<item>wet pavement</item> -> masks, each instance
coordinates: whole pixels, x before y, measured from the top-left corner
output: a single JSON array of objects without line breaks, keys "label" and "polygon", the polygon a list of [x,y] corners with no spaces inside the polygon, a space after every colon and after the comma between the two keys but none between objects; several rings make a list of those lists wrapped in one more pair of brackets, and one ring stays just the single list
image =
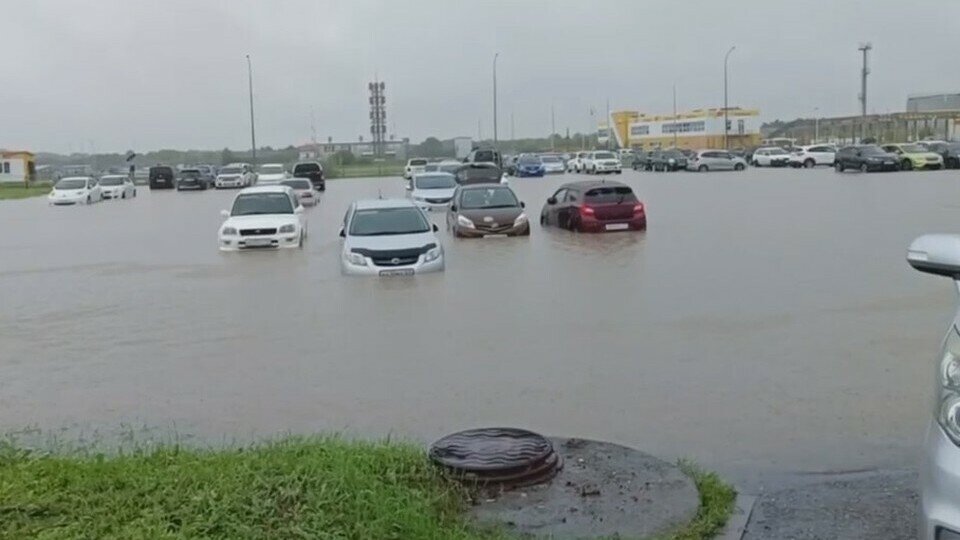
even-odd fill
[{"label": "wet pavement", "polygon": [[[331,180],[318,208],[308,209],[310,236],[303,251],[220,254],[214,233],[234,192],[151,192],[140,186],[138,199],[74,208],[48,208],[43,198],[0,204],[0,433],[33,428],[67,437],[132,431],[206,441],[241,440],[276,434],[327,431],[431,440],[453,431],[484,425],[514,425],[552,434],[594,438],[628,445],[665,459],[690,458],[746,487],[781,474],[913,467],[929,411],[933,363],[955,299],[949,282],[913,272],[904,261],[905,246],[916,234],[960,230],[960,174],[954,171],[878,174],[762,169],[736,173],[633,173],[614,178],[630,184],[648,205],[649,232],[590,236],[534,227],[530,238],[455,241],[443,232],[448,270],[442,274],[394,279],[349,278],[340,276],[338,226],[351,199],[405,193],[400,178]],[[542,202],[567,176],[511,181],[536,223]]]}]

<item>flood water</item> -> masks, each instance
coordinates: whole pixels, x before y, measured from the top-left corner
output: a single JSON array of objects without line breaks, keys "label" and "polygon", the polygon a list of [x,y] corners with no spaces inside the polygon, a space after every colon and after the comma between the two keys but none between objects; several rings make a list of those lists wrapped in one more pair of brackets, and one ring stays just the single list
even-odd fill
[{"label": "flood water", "polygon": [[[441,274],[389,279],[349,278],[340,276],[338,226],[351,199],[404,194],[400,178],[331,181],[319,207],[308,210],[310,236],[303,251],[219,254],[215,232],[234,192],[153,193],[141,186],[138,199],[73,208],[48,208],[43,198],[0,203],[0,432],[32,428],[71,436],[132,428],[204,441],[243,440],[282,433],[337,431],[364,436],[395,436],[427,441],[454,430],[487,425],[515,425],[557,435],[591,437],[625,443],[670,460],[685,456],[737,478],[761,471],[818,471],[913,466],[929,412],[934,360],[955,299],[950,282],[914,272],[903,260],[908,241],[924,232],[960,232],[960,174],[953,172],[869,174],[764,169],[735,173],[626,173],[616,178],[631,185],[648,206],[649,232],[583,235],[534,227],[530,238],[455,241],[443,232],[448,270]],[[535,222],[545,197],[573,175],[511,181]]]}]

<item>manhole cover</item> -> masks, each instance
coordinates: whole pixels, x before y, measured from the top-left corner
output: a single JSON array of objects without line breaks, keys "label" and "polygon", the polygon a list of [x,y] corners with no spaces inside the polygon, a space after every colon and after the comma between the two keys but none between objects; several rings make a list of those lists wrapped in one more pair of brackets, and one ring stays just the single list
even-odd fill
[{"label": "manhole cover", "polygon": [[429,449],[429,456],[434,462],[462,480],[500,484],[506,487],[518,487],[543,482],[553,477],[562,466],[562,459],[554,450],[552,443],[544,437],[531,431],[513,428],[481,428],[451,434],[435,442]]}]

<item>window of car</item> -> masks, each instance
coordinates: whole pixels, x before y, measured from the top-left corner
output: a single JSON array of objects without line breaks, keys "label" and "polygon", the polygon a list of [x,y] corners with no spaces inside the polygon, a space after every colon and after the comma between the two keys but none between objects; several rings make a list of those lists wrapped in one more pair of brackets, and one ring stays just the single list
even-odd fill
[{"label": "window of car", "polygon": [[589,189],[585,194],[584,201],[590,204],[619,204],[625,202],[636,202],[636,197],[630,188],[626,186],[607,186]]},{"label": "window of car", "polygon": [[87,183],[85,179],[62,179],[55,185],[55,189],[68,190],[82,189],[86,187]]},{"label": "window of car", "polygon": [[264,192],[262,193],[250,193],[238,195],[234,202],[231,215],[236,216],[268,214],[292,214],[295,208],[286,192]]},{"label": "window of car", "polygon": [[411,159],[409,163],[410,166],[425,166],[428,162],[424,159]]},{"label": "window of car", "polygon": [[240,174],[244,171],[239,167],[234,167],[229,166],[223,167],[220,171],[219,175],[233,175]]},{"label": "window of car", "polygon": [[100,185],[105,186],[115,186],[124,185],[126,178],[121,176],[103,176],[100,181]]},{"label": "window of car", "polygon": [[421,211],[413,207],[401,207],[397,208],[378,208],[355,210],[350,225],[350,235],[357,236],[369,236],[413,234],[429,232],[430,228]]},{"label": "window of car", "polygon": [[448,189],[456,187],[456,181],[453,175],[446,173],[434,173],[436,174],[420,175],[416,175],[414,179],[416,189]]},{"label": "window of car", "polygon": [[473,167],[471,166],[460,169],[457,174],[458,183],[478,183],[485,182],[496,183],[500,182],[502,172],[497,167]]},{"label": "window of car", "polygon": [[594,155],[594,159],[615,159],[616,157],[613,153],[609,152],[596,152]]},{"label": "window of car", "polygon": [[569,202],[576,201],[577,199],[577,193],[573,190],[567,190],[565,197],[564,202]]},{"label": "window of car", "polygon": [[319,164],[315,163],[301,163],[294,166],[293,174],[297,174],[321,172],[321,168]]},{"label": "window of car", "polygon": [[558,203],[563,202],[566,194],[567,189],[560,189],[552,196]]},{"label": "window of car", "polygon": [[540,164],[542,159],[537,156],[531,155],[525,155],[520,157],[518,162],[521,164],[527,165]]},{"label": "window of car", "polygon": [[180,171],[180,176],[183,178],[198,178],[201,174],[199,170],[193,169],[185,169]]},{"label": "window of car", "polygon": [[816,147],[811,147],[807,152],[818,153],[828,152],[833,151],[828,147],[822,146],[818,146]]},{"label": "window of car", "polygon": [[859,152],[863,155],[871,155],[882,154],[886,153],[882,148],[876,145],[866,145],[859,148]]},{"label": "window of car", "polygon": [[462,190],[460,209],[478,209],[509,208],[518,207],[519,203],[515,195],[511,189],[507,187],[492,187],[488,188],[476,188]]},{"label": "window of car", "polygon": [[900,147],[903,152],[912,153],[920,153],[928,151],[923,147],[917,144],[905,144]]}]

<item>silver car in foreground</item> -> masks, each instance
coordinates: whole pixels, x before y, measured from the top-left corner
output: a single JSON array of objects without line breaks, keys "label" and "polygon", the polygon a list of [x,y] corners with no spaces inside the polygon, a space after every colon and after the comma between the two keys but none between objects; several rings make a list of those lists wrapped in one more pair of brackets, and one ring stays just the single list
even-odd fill
[{"label": "silver car in foreground", "polygon": [[[960,332],[960,312],[958,310],[947,332],[942,349],[933,366],[936,381],[935,398],[924,444],[920,476],[921,498],[919,539],[924,540],[943,540],[960,539]],[[913,241],[908,249],[907,260],[912,267],[920,271],[951,278],[960,292],[960,236],[944,234],[923,235]]]},{"label": "silver car in foreground", "polygon": [[435,233],[439,230],[437,226],[431,224],[423,210],[409,199],[384,199],[355,201],[348,209],[340,235],[343,240],[341,259],[341,271],[346,275],[389,276],[411,276],[417,274],[442,271],[445,267],[443,246]]}]

